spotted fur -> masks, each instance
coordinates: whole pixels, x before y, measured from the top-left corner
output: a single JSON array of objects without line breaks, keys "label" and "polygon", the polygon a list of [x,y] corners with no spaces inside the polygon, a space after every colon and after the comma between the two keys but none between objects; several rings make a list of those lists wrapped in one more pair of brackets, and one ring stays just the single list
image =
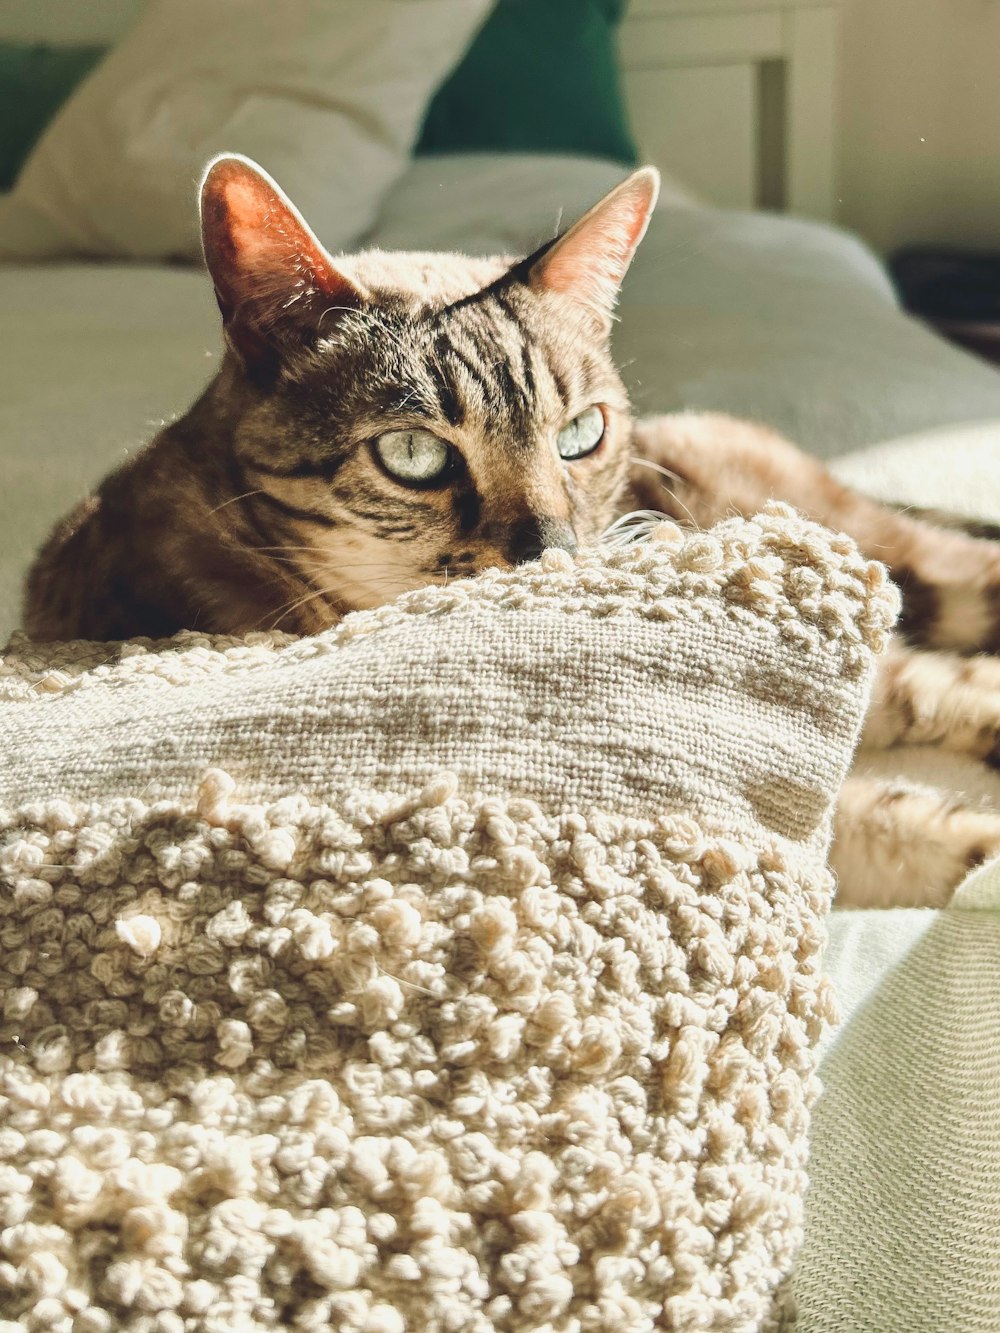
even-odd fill
[{"label": "spotted fur", "polygon": [[[274,183],[244,159],[225,157],[207,173],[201,201],[205,247],[228,343],[219,373],[191,409],[109,477],[54,530],[27,577],[24,618],[28,632],[39,639],[163,636],[185,627],[233,634],[266,627],[313,633],[353,609],[379,604],[410,588],[533,558],[544,548],[594,542],[618,513],[651,509],[703,527],[731,513],[754,514],[769,497],[785,499],[824,524],[851,533],[865,553],[888,563],[904,593],[902,633],[921,653],[900,643],[886,660],[863,739],[872,747],[918,742],[971,753],[1000,768],[1000,663],[955,655],[1000,652],[1000,544],[988,529],[969,534],[939,518],[886,508],[841,485],[817,462],[765,428],[716,415],[683,414],[634,422],[607,339],[615,296],[656,200],[655,172],[635,173],[557,240],[523,260],[370,252],[333,261]],[[942,901],[969,865],[1000,850],[1000,816],[939,793],[854,778],[844,787],[834,859],[859,901],[898,900],[911,880]],[[413,487],[387,474],[372,443],[393,429],[429,431],[449,445],[451,463],[438,484]],[[605,434],[592,454],[567,463],[554,447],[560,429],[594,404],[601,408]]]}]

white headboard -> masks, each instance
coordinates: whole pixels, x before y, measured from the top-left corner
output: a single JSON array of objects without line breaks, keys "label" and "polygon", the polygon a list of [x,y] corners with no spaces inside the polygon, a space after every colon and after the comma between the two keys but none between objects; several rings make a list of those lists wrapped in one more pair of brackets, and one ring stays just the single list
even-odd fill
[{"label": "white headboard", "polygon": [[[784,209],[829,219],[834,211],[834,98],[838,0],[631,0],[621,31],[620,47],[631,113],[643,158],[658,165],[711,202],[734,207]],[[116,40],[133,20],[146,0],[0,0],[0,38],[101,43]]]},{"label": "white headboard", "polygon": [[731,207],[761,207],[831,218],[835,208],[835,95],[839,0],[631,0],[619,43],[632,119],[643,158],[671,173],[711,202]]}]

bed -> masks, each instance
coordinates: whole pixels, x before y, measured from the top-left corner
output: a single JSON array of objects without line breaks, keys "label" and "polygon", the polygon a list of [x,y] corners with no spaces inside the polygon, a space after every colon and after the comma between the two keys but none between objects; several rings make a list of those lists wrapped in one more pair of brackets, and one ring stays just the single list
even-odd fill
[{"label": "bed", "polygon": [[[807,1242],[797,1277],[799,1327],[807,1333],[951,1333],[956,1329],[995,1329],[1000,1223],[994,1200],[999,1161],[1000,993],[995,978],[1000,872],[987,866],[945,912],[834,913],[827,956],[845,1017],[824,1048],[827,1091],[817,1113]],[[625,285],[614,343],[639,412],[716,408],[767,422],[831,464],[845,480],[891,499],[945,505],[978,517],[1000,519],[1000,373],[945,343],[901,311],[881,263],[860,241],[822,222],[709,207],[668,177],[651,229]],[[0,407],[0,639],[17,624],[20,580],[29,555],[54,520],[113,464],[189,403],[209,376],[218,354],[217,315],[209,284],[193,266],[105,260],[0,265],[0,356],[4,387]],[[621,165],[576,155],[464,154],[414,159],[388,189],[365,245],[524,253],[622,178]],[[1000,802],[1000,781],[975,765],[915,753],[877,761],[922,777],[941,777]]]}]

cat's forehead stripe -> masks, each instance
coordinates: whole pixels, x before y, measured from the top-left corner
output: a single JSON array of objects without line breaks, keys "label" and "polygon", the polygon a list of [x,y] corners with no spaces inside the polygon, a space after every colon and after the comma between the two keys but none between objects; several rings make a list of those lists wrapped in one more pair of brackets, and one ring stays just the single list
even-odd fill
[{"label": "cat's forehead stripe", "polygon": [[562,402],[564,409],[568,408],[571,401],[570,386],[560,367],[556,364],[555,359],[549,356],[544,356],[545,367]]},{"label": "cat's forehead stripe", "polygon": [[471,279],[485,276],[467,266],[447,284],[466,288],[461,300],[446,303],[433,299],[423,278],[406,288],[374,293],[372,306],[344,316],[335,335],[323,340],[326,355],[304,367],[302,376],[293,375],[296,383],[314,386],[317,378],[335,373],[322,391],[329,402],[330,424],[367,417],[411,415],[462,429],[483,430],[512,449],[531,449],[537,444],[539,427],[578,407],[580,395],[594,383],[592,374],[583,374],[578,360],[586,351],[578,339],[566,340],[562,326],[555,328],[530,291],[512,279],[509,270],[489,273],[491,281],[470,292]]},{"label": "cat's forehead stripe", "polygon": [[512,405],[517,407],[525,420],[529,419],[535,404],[534,382],[524,353],[528,337],[518,313],[504,293],[495,290],[491,295],[488,311],[496,325],[502,356],[497,365],[502,392],[508,397]]},{"label": "cat's forehead stripe", "polygon": [[533,439],[538,409],[538,388],[532,362],[532,337],[514,303],[503,290],[494,289],[456,307],[450,307],[440,314],[448,360],[453,358],[462,366],[494,430],[502,426],[504,435],[511,444],[529,446]]},{"label": "cat's forehead stripe", "polygon": [[437,399],[437,405],[441,415],[449,424],[455,427],[461,426],[465,420],[466,414],[463,400],[446,369],[447,350],[442,347],[428,363],[428,371],[432,380]]},{"label": "cat's forehead stripe", "polygon": [[[435,343],[435,362],[441,378],[446,382],[451,394],[461,402],[467,397],[471,384],[473,392],[482,397],[486,396],[488,388],[481,361],[475,354],[474,349],[466,351],[455,336],[442,331]],[[469,383],[463,387],[456,381],[455,368],[460,367]],[[441,411],[447,420],[448,413],[444,404]]]}]

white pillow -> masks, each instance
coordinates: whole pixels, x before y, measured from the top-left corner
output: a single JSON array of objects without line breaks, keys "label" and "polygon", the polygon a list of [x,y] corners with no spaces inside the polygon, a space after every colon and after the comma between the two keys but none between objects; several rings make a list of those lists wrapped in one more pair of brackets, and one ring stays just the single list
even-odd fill
[{"label": "white pillow", "polygon": [[491,6],[486,0],[161,0],[153,0],[139,22],[62,109],[28,160],[12,194],[0,202],[0,257],[29,258],[74,254],[144,258],[200,257],[194,192],[206,160],[219,151],[240,151],[260,162],[290,194],[328,247],[344,248],[371,226],[383,196],[404,167],[430,97],[460,58]]}]

